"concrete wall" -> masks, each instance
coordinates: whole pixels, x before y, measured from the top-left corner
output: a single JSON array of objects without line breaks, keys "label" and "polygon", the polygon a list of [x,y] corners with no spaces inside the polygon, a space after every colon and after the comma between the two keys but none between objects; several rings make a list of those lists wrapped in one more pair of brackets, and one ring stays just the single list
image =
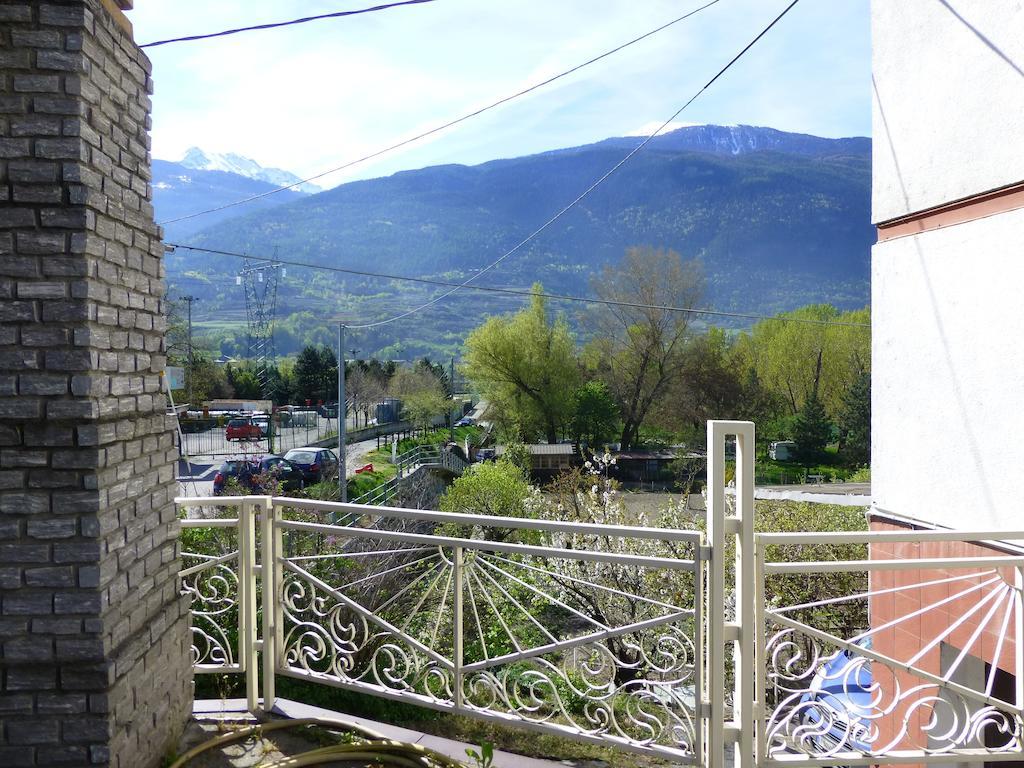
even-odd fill
[{"label": "concrete wall", "polygon": [[1024,425],[1024,300],[1024,209],[876,245],[873,254],[873,389],[872,490],[877,506],[901,515],[957,527],[1020,526],[1021,495],[1018,481],[1024,477]]},{"label": "concrete wall", "polygon": [[189,610],[179,593],[176,513],[172,503],[176,452],[158,376],[164,365],[163,254],[151,203],[149,143],[150,65],[133,42],[125,20],[109,0],[50,3],[28,0],[0,3],[0,643],[0,765],[105,765],[140,768],[159,765],[190,712]]},{"label": "concrete wall", "polygon": [[1024,152],[1020,151],[1024,116],[1024,4],[1019,0],[872,0],[872,26],[874,107],[873,122],[873,221],[880,222],[1024,179]]},{"label": "concrete wall", "polygon": [[1024,5],[1016,0],[875,0],[872,5],[874,42],[874,219],[878,223],[909,214],[920,231],[889,239],[883,226],[872,256],[873,361],[872,366],[872,491],[876,506],[895,515],[947,526],[1020,528],[1018,481],[1024,476],[1024,442],[1017,438],[1024,426],[1024,347],[1019,340],[1024,329],[1024,199],[1005,197],[992,210],[969,205],[960,210],[961,224],[915,216],[925,209],[1024,181]]}]

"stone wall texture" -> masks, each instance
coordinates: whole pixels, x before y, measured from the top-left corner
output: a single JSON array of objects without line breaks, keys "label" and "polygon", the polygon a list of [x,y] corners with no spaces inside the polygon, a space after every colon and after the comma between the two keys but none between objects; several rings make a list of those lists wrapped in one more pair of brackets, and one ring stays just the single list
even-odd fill
[{"label": "stone wall texture", "polygon": [[178,590],[178,525],[173,504],[175,445],[158,374],[165,364],[162,246],[153,215],[149,149],[151,64],[101,0],[4,2],[0,2],[0,649],[0,766],[93,765],[140,768],[159,765],[184,723],[191,705],[188,608]]}]

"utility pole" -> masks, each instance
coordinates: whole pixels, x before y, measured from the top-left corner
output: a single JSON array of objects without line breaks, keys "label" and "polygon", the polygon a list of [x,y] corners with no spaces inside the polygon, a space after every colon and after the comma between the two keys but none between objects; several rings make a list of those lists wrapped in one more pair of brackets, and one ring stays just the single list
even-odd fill
[{"label": "utility pole", "polygon": [[450,442],[455,443],[455,421],[454,414],[455,392],[454,365],[454,356],[451,356],[449,370],[449,385],[451,404],[448,416],[450,427]]},{"label": "utility pole", "polygon": [[188,321],[187,343],[188,383],[188,393],[189,407],[194,407],[193,398],[194,355],[193,354],[192,331],[192,304],[199,300],[197,297],[190,295],[180,297],[182,301],[186,301],[188,306],[187,315]]},{"label": "utility pole", "polygon": [[346,432],[347,410],[345,403],[345,323],[338,321],[338,380],[337,384],[338,394],[338,403],[337,407],[338,425],[339,486],[340,498],[341,502],[347,502]]},{"label": "utility pole", "polygon": [[[353,400],[354,427],[357,431],[359,429],[358,422],[358,412],[357,407],[358,403],[357,398],[357,393],[354,393]],[[357,360],[357,356],[361,350],[356,348],[350,348],[348,351],[355,364]],[[346,410],[346,419],[347,417],[347,408]],[[364,427],[368,425],[365,423]]]}]

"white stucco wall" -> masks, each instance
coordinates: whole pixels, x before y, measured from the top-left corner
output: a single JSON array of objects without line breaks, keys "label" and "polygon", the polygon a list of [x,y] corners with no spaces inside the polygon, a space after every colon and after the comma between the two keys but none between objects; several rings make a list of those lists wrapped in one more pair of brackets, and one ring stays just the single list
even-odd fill
[{"label": "white stucco wall", "polygon": [[[873,362],[872,381],[872,492],[876,507],[899,515],[954,528],[1024,529],[1024,233],[1023,209],[874,245],[872,273]],[[953,167],[948,175],[955,178],[961,169]]]},{"label": "white stucco wall", "polygon": [[874,181],[873,188],[873,221],[879,222],[1024,180],[1024,0],[872,0]]}]

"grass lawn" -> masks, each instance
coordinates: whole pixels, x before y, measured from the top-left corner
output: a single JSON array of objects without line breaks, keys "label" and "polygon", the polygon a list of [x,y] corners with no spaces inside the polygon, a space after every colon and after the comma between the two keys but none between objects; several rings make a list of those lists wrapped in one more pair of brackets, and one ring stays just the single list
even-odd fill
[{"label": "grass lawn", "polygon": [[756,482],[763,484],[797,484],[805,482],[807,476],[820,475],[824,482],[841,482],[862,480],[866,474],[864,469],[840,464],[837,445],[831,445],[826,448],[826,456],[823,462],[811,465],[805,465],[796,461],[776,461],[769,458],[766,451],[757,455],[756,468]]},{"label": "grass lawn", "polygon": [[[402,439],[399,443],[398,452],[403,453],[420,445],[437,445],[447,443],[451,432],[445,428],[419,436]],[[476,426],[455,427],[454,434],[455,442],[462,446],[467,436],[471,443],[477,442],[483,433],[483,428]]]}]

